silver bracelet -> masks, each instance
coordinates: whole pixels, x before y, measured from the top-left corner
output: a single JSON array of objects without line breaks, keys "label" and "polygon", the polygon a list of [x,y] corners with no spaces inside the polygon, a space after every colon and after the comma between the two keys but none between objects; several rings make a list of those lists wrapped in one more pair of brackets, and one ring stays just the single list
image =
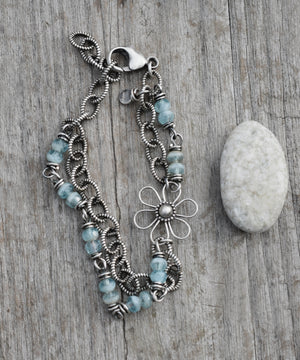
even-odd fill
[{"label": "silver bracelet", "polygon": [[[106,58],[102,57],[99,45],[91,35],[81,32],[70,34],[70,43],[78,49],[83,59],[89,64],[98,69],[100,76],[91,86],[80,107],[80,115],[76,118],[67,118],[62,124],[61,129],[47,154],[47,163],[42,175],[51,181],[60,198],[65,199],[68,206],[79,211],[83,217],[82,234],[86,250],[92,260],[99,279],[99,289],[103,294],[103,302],[108,305],[108,310],[118,318],[123,318],[126,313],[134,313],[150,307],[153,302],[161,302],[168,293],[178,289],[182,281],[182,264],[173,251],[173,239],[184,239],[190,236],[191,228],[185,219],[194,216],[198,210],[197,203],[191,199],[181,199],[181,187],[184,171],[182,147],[183,137],[175,130],[174,115],[162,89],[162,78],[156,70],[159,64],[157,57],[146,58],[129,47],[118,47],[113,49]],[[92,178],[88,169],[87,148],[87,140],[82,122],[95,118],[100,108],[101,103],[108,93],[110,85],[119,81],[123,73],[146,68],[143,78],[141,89],[126,90],[121,93],[119,99],[122,104],[139,103],[136,114],[137,123],[139,127],[141,140],[145,147],[146,158],[149,163],[152,175],[161,187],[160,193],[153,186],[146,186],[139,191],[139,199],[145,207],[137,212],[134,217],[134,223],[140,229],[150,229],[152,259],[150,265],[151,273],[135,273],[127,257],[127,249],[121,237],[118,220],[111,215],[96,183]],[[168,151],[160,139],[157,123],[162,130],[167,130],[170,137]],[[58,171],[65,157],[65,173],[70,180],[66,183]],[[176,234],[176,222],[180,222],[185,229],[183,234]],[[149,224],[140,223],[145,212],[152,218]],[[119,65],[115,59],[119,56],[123,57],[126,65]],[[156,83],[153,87],[147,83],[150,79]],[[126,300],[121,302],[121,292],[125,294]],[[188,202],[190,206],[183,206]]]}]

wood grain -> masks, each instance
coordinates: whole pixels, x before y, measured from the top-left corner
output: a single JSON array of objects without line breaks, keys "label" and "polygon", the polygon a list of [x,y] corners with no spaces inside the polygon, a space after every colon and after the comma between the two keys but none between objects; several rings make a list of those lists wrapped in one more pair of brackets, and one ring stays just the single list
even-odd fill
[{"label": "wood grain", "polygon": [[[71,359],[126,359],[130,360],[165,359],[282,359],[287,360],[300,359],[300,121],[300,3],[296,0],[228,0],[165,0],[57,1],[5,1],[1,1],[0,45],[1,94],[0,99],[0,170],[1,217],[0,222],[0,360]],[[68,33],[78,30],[90,32],[97,38],[106,55],[113,46],[130,45],[147,56],[154,54],[160,59],[160,69],[166,90],[177,118],[177,128],[185,137],[184,149],[188,173],[183,191],[199,203],[199,214],[192,224],[194,234],[189,240],[178,242],[176,248],[185,270],[184,282],[180,290],[168,296],[163,303],[120,321],[113,320],[103,306],[92,264],[85,254],[80,236],[81,219],[59,200],[49,183],[41,178],[47,151],[64,118],[78,113],[79,104],[95,75],[68,42]],[[273,131],[283,147],[288,161],[290,180],[288,196],[278,223],[268,232],[255,235],[244,234],[231,224],[222,208],[219,185],[219,160],[226,138],[238,123],[250,119],[257,120]],[[135,73],[124,77],[112,90],[97,119],[86,124],[89,146],[89,161],[93,176],[99,184],[111,210],[120,220],[122,234],[127,243],[132,263],[137,271],[147,271],[150,253],[148,234],[134,228],[132,218],[138,207],[137,190],[153,181],[147,166],[134,117],[135,107],[119,106],[118,91],[139,86],[142,74]]]}]

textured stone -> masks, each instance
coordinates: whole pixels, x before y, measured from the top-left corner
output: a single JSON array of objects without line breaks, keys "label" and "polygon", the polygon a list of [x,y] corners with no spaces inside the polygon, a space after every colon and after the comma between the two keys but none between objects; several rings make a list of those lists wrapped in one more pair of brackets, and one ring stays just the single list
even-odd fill
[{"label": "textured stone", "polygon": [[221,159],[221,167],[220,171],[221,185],[221,193],[224,207],[227,214],[233,223],[241,229],[247,232],[262,232],[267,230],[275,223],[279,216],[283,207],[287,192],[288,184],[288,175],[287,166],[283,151],[278,141],[271,131],[262,125],[255,121],[246,121],[239,125],[231,134],[225,144]]}]

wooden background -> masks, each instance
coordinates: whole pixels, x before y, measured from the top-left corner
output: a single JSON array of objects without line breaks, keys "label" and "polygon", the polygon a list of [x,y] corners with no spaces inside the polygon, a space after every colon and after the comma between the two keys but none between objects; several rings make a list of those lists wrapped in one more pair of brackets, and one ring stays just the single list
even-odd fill
[{"label": "wooden background", "polygon": [[[1,2],[0,45],[1,94],[0,98],[1,136],[0,169],[1,202],[0,255],[0,358],[5,360],[42,359],[155,359],[282,359],[287,360],[300,359],[300,265],[299,250],[300,214],[300,2],[296,0],[221,0],[115,1],[5,0]],[[114,46],[131,45],[146,56],[157,55],[161,62],[160,71],[177,120],[177,127],[185,136],[184,147],[187,171],[184,193],[199,202],[199,215],[192,221],[193,236],[187,241],[178,241],[176,248],[185,270],[185,280],[180,290],[168,296],[163,303],[120,321],[113,320],[103,306],[92,264],[84,252],[80,234],[81,218],[59,200],[50,184],[41,177],[45,156],[62,120],[70,115],[77,115],[80,102],[96,74],[83,62],[78,53],[68,42],[68,33],[79,30],[91,32],[97,39],[106,53]],[[238,123],[250,119],[257,120],[272,130],[282,144],[288,161],[290,180],[287,200],[278,223],[268,232],[258,235],[249,235],[238,230],[227,219],[221,205],[219,182],[219,161],[223,145],[228,135]],[[139,86],[142,73],[129,74],[113,87],[110,100],[106,99],[98,118],[86,125],[89,143],[89,161],[92,172],[104,194],[112,213],[119,217],[123,236],[127,242],[131,259],[137,271],[147,271],[150,257],[148,234],[134,228],[131,217],[141,207],[137,200],[137,192],[142,186],[154,183],[147,166],[134,117],[135,107],[120,106],[117,97],[121,89]]]}]

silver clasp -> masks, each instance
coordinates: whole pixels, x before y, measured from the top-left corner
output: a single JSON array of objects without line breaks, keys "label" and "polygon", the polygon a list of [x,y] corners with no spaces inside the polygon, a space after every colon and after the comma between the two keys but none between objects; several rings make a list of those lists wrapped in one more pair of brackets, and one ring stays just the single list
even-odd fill
[{"label": "silver clasp", "polygon": [[129,47],[116,47],[110,51],[107,61],[109,65],[111,64],[112,60],[112,55],[115,53],[120,54],[126,59],[127,63],[123,66],[122,67],[115,65],[113,65],[112,69],[118,72],[128,72],[137,70],[141,69],[147,65],[148,64],[148,60],[142,55],[138,53],[133,49]]}]

